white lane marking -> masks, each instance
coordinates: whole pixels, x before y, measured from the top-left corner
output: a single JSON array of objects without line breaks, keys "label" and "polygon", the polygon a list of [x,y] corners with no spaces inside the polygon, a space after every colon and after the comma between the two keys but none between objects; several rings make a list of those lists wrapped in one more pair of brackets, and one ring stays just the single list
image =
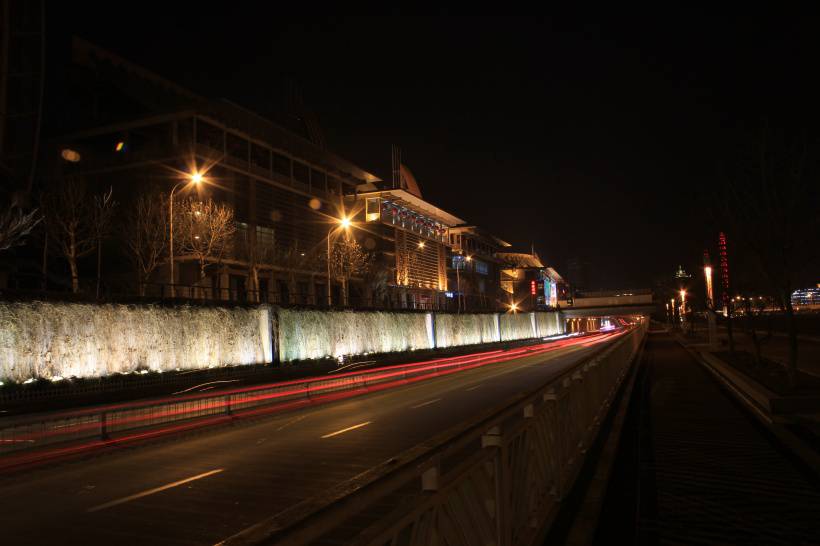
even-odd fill
[{"label": "white lane marking", "polygon": [[290,420],[276,429],[278,431],[280,431],[289,426],[306,418],[308,416],[306,415],[302,415],[294,418]]},{"label": "white lane marking", "polygon": [[368,421],[362,423],[345,428],[325,435],[321,436],[322,439],[329,438],[346,432],[352,430],[357,429],[363,427],[372,423],[372,421]]},{"label": "white lane marking", "polygon": [[477,389],[481,387],[481,384],[477,384],[464,390],[467,391],[471,391]]},{"label": "white lane marking", "polygon": [[132,495],[93,507],[86,511],[92,513],[125,503],[134,500],[160,492],[169,489],[197,480],[219,473],[223,472],[225,469],[216,469],[207,472],[151,489]]},{"label": "white lane marking", "polygon": [[437,399],[430,400],[413,406],[410,408],[415,409],[420,408],[437,402],[442,400],[441,398],[437,398]]}]

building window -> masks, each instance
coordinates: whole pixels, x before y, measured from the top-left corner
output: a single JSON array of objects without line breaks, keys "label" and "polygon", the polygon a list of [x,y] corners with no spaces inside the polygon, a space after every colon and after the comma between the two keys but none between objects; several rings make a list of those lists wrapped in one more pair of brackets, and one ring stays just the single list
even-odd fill
[{"label": "building window", "polygon": [[256,226],[256,243],[259,256],[274,259],[275,243],[276,245],[275,237],[275,233],[274,229],[261,226]]},{"label": "building window", "polygon": [[220,129],[208,123],[198,120],[197,119],[196,130],[197,144],[203,145],[221,152],[224,150],[224,132]]},{"label": "building window", "polygon": [[380,198],[367,198],[366,201],[366,222],[372,222],[379,221],[381,213],[380,206]]},{"label": "building window", "polygon": [[488,274],[488,264],[482,261],[478,260],[473,260],[474,264],[475,271],[479,274],[486,275]]},{"label": "building window", "polygon": [[251,145],[251,161],[253,166],[260,168],[266,171],[270,171],[270,150],[253,143]]},{"label": "building window", "polygon": [[452,269],[465,270],[465,257],[461,255],[453,255],[452,258]]},{"label": "building window", "polygon": [[319,190],[326,191],[327,187],[327,182],[325,173],[311,168],[311,187]]},{"label": "building window", "polygon": [[305,165],[298,162],[293,162],[293,177],[296,181],[309,186],[310,181],[309,174],[309,168]]},{"label": "building window", "polygon": [[283,155],[274,152],[272,155],[273,165],[273,171],[290,179],[291,173],[290,159]]},{"label": "building window", "polygon": [[228,156],[243,162],[247,162],[249,157],[249,145],[248,141],[238,136],[231,133],[227,133],[226,140],[226,151]]}]

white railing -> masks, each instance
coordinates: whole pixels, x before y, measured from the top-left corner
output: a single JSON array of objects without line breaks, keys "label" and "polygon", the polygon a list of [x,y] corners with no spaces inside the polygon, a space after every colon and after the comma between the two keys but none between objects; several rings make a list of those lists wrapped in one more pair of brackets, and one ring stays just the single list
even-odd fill
[{"label": "white railing", "polygon": [[588,447],[593,442],[601,424],[645,337],[646,321],[571,370],[529,394],[519,396],[487,411],[469,424],[448,431],[321,495],[303,502],[224,541],[225,546],[256,544],[294,545],[315,544],[351,544],[359,546],[448,544],[469,546],[491,544],[502,546],[540,544],[554,517],[565,494],[574,483]]}]

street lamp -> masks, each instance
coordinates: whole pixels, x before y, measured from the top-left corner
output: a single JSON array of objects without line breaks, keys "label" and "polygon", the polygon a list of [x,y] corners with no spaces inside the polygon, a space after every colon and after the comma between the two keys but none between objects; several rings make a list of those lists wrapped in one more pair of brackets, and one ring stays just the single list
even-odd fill
[{"label": "street lamp", "polygon": [[179,186],[184,183],[186,184],[191,183],[197,185],[204,181],[203,175],[199,171],[195,171],[189,175],[188,180],[184,180],[178,183],[172,188],[169,199],[169,233],[170,275],[170,289],[172,298],[176,298],[175,287],[174,262],[173,224],[174,214],[173,215],[174,193]]},{"label": "street lamp", "polygon": [[[331,285],[331,236],[334,230],[337,229],[337,226],[332,226],[329,231],[327,237],[327,291],[326,289],[328,306],[332,306]],[[345,230],[345,231],[349,229],[351,225],[351,221],[349,217],[344,216],[338,220],[338,226]]]},{"label": "street lamp", "polygon": [[712,270],[711,266],[705,266],[704,269],[706,283],[707,295],[707,307],[711,308],[713,304],[713,297],[712,274]]}]

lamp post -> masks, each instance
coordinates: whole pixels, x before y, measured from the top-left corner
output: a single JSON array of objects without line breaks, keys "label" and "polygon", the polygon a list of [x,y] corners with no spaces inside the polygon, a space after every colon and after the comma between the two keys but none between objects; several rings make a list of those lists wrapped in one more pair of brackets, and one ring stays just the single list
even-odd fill
[{"label": "lamp post", "polygon": [[[337,226],[333,225],[328,233],[327,240],[327,291],[326,289],[328,306],[332,306],[331,285],[331,237]],[[338,224],[346,231],[352,223],[348,217],[343,217],[338,220]]]},{"label": "lamp post", "polygon": [[201,173],[195,172],[190,175],[190,180],[178,182],[171,190],[169,198],[169,252],[170,258],[169,262],[170,270],[170,283],[171,297],[176,298],[175,288],[174,261],[173,223],[174,217],[173,211],[174,197],[174,193],[179,186],[184,183],[192,183],[196,186],[203,181],[203,177]]},{"label": "lamp post", "polygon": [[712,270],[711,266],[706,265],[704,269],[707,293],[707,307],[711,308],[713,304],[713,295],[712,274]]}]

